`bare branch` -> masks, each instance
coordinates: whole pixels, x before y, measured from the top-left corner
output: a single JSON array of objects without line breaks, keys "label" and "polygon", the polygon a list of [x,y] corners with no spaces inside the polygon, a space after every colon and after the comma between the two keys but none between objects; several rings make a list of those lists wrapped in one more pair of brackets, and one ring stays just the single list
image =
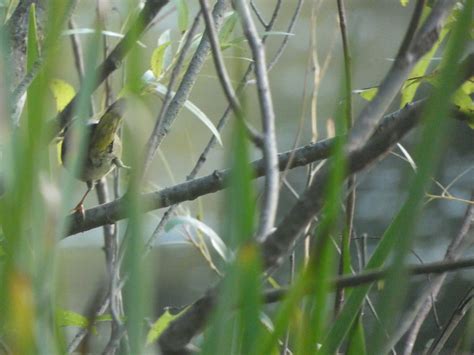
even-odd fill
[{"label": "bare branch", "polygon": [[[296,23],[296,21],[300,13],[304,0],[298,0],[295,10],[287,28],[286,32],[287,32],[284,37],[282,42],[276,52],[269,65],[268,66],[268,71],[272,70],[276,63],[278,62],[286,47],[290,38],[290,34],[293,30],[294,27]],[[272,23],[274,22],[269,22]]]},{"label": "bare branch", "polygon": [[[210,43],[208,35],[204,35],[199,44],[176,92],[165,112],[157,118],[153,131],[147,143],[145,150],[145,159],[144,168],[142,174],[145,174],[149,167],[155,154],[161,143],[170,130],[172,124],[188,98],[198,76],[210,51]],[[213,11],[213,15],[216,28],[220,28],[223,20],[223,16],[228,8],[228,3],[224,0],[218,0]]]},{"label": "bare branch", "polygon": [[[432,308],[432,299],[435,299],[439,293],[446,279],[446,275],[439,275],[430,282],[422,292],[412,307],[405,316],[403,321],[399,326],[391,340],[392,344],[397,343],[408,330],[409,332],[405,342],[404,354],[411,354],[421,326]],[[444,259],[447,262],[454,261],[458,259],[471,243],[466,239],[469,231],[474,224],[474,205],[468,205],[461,227],[459,231],[448,247]],[[474,199],[474,190],[471,195],[471,199]]]},{"label": "bare branch", "polygon": [[[436,274],[444,274],[448,272],[455,272],[465,269],[474,268],[474,258],[466,258],[456,261],[448,261],[444,260],[436,262],[417,265],[407,266],[409,275],[414,276]],[[383,269],[346,276],[340,276],[331,281],[330,284],[332,289],[341,288],[351,288],[360,286],[368,283],[372,283],[384,279],[389,271],[388,267]],[[264,298],[267,303],[279,302],[284,298],[288,291],[288,288],[282,287],[283,288],[269,290],[264,293]],[[306,291],[310,294],[310,289]]]},{"label": "bare branch", "polygon": [[[330,175],[330,171],[326,164],[318,176],[318,183],[310,186],[270,236],[260,243],[264,269],[268,272],[279,264],[296,243],[301,231],[321,208],[326,184]],[[419,121],[422,110],[422,103],[418,102],[417,104],[408,105],[399,111],[399,115],[388,116],[385,125],[379,127],[371,139],[360,149],[347,153],[346,159],[347,165],[346,177],[365,168],[385,155],[391,148],[397,142]],[[184,348],[192,338],[196,334],[202,329],[213,307],[215,301],[214,297],[207,296],[202,298],[192,305],[179,317],[172,322],[159,339],[160,348],[164,351],[176,351]],[[463,73],[463,78],[469,78],[474,71],[474,65],[471,55],[462,63],[461,67],[468,64],[469,68],[467,73]],[[215,290],[211,290],[207,293],[214,296]]]},{"label": "bare branch", "polygon": [[260,220],[257,235],[257,239],[264,239],[273,228],[277,211],[279,191],[279,176],[277,154],[277,148],[275,130],[275,117],[269,82],[267,72],[267,68],[264,48],[251,15],[247,1],[242,0],[235,1],[235,6],[239,16],[244,34],[248,41],[251,49],[255,65],[255,71],[262,121],[264,140],[263,153],[265,164],[266,176],[261,209]]},{"label": "bare branch", "polygon": [[[215,136],[212,135],[188,176],[186,177],[186,181],[189,181],[195,178],[207,159],[208,154],[215,145],[217,140]],[[151,248],[153,240],[162,233],[166,224],[178,206],[178,204],[170,206],[164,214],[159,223],[146,243],[147,249]],[[248,83],[248,77],[249,77],[253,67],[253,61],[248,67],[240,81],[236,91],[237,96],[241,93]],[[219,132],[221,132],[223,128],[227,123],[229,118],[229,114],[231,110],[230,103],[224,111],[216,127]],[[268,26],[267,31],[272,29],[272,27],[278,15],[281,4],[281,0],[279,0],[277,3],[272,15],[272,18]],[[266,34],[261,40],[265,42],[268,37]],[[166,99],[163,105],[164,107],[166,103]],[[2,187],[0,183],[0,189]]]},{"label": "bare branch", "polygon": [[348,152],[357,149],[363,145],[371,135],[376,127],[378,122],[393,100],[411,71],[422,56],[428,52],[438,39],[441,27],[457,0],[438,0],[434,6],[429,16],[423,25],[416,34],[412,42],[406,51],[399,52],[390,70],[385,77],[379,87],[376,95],[372,101],[366,105],[359,115],[352,130],[351,130],[347,146]]},{"label": "bare branch", "polygon": [[439,354],[452,333],[459,323],[464,317],[469,310],[474,306],[474,288],[471,288],[468,292],[463,298],[460,303],[456,308],[454,312],[449,320],[438,337],[434,340],[430,347],[427,354]]},{"label": "bare branch", "polygon": [[215,67],[222,87],[229,103],[236,117],[242,121],[246,129],[248,135],[254,144],[259,147],[262,147],[263,141],[259,133],[254,129],[245,121],[243,112],[240,103],[232,86],[230,78],[228,74],[220,48],[220,46],[213,19],[212,18],[207,0],[200,0],[201,8],[206,24],[206,30],[210,41]]},{"label": "bare branch", "polygon": [[[153,20],[156,15],[170,0],[147,0],[144,7],[140,12],[137,18],[131,26],[129,30],[104,61],[96,70],[96,74],[93,76],[96,80],[93,87],[95,89],[112,73],[118,68],[119,68],[124,58],[133,47],[147,27],[149,23]],[[59,123],[59,130],[65,127],[71,118],[74,109],[84,88],[82,85],[80,89],[74,98],[57,117],[52,124],[56,127]]]},{"label": "bare branch", "polygon": [[[166,207],[182,202],[193,200],[198,197],[224,189],[231,171],[227,169],[214,172],[210,175],[179,184],[159,191],[142,194],[144,212]],[[85,211],[84,219],[72,214],[69,218],[70,227],[67,235],[71,235],[112,223],[127,217],[123,198],[95,207]],[[374,138],[391,136],[386,143],[374,148],[387,148],[389,144],[394,143],[417,123],[422,104],[422,100],[404,108],[386,117]],[[315,161],[328,158],[335,139],[328,139],[293,150],[278,155],[279,170],[303,166]],[[255,178],[265,175],[264,159],[251,162]],[[361,164],[359,156],[352,154],[350,158],[359,160],[353,164]],[[289,159],[293,156],[292,163],[288,165]],[[373,154],[382,154],[378,149]],[[392,127],[397,129],[392,133]]]}]

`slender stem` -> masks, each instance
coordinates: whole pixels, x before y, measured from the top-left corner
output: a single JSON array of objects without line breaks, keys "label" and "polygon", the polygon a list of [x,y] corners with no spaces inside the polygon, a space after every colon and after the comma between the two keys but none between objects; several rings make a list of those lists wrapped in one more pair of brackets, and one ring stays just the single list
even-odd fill
[{"label": "slender stem", "polygon": [[[380,128],[371,141],[371,145],[348,156],[349,169],[348,174],[364,168],[363,164],[368,164],[381,154],[386,153],[387,149],[417,124],[423,101],[419,101],[387,116]],[[144,212],[173,205],[185,201],[192,200],[196,198],[225,188],[231,170],[216,171],[210,175],[189,181],[154,192],[142,194]],[[73,216],[69,217],[70,228],[66,235],[71,235],[126,218],[125,207],[123,198],[115,201],[89,209],[85,211],[84,219]],[[314,144],[310,144],[293,151],[282,153],[278,156],[279,168],[285,169],[291,156],[295,156],[289,168],[303,166],[315,161],[328,158],[334,143],[334,139],[327,139]],[[265,175],[265,161],[261,159],[251,163],[254,170],[254,178]],[[301,216],[295,216],[299,222]],[[369,147],[375,150],[368,152]],[[295,239],[297,234],[291,234]],[[292,222],[287,227],[293,226]],[[384,143],[379,141],[385,139]]]},{"label": "slender stem", "polygon": [[445,344],[454,330],[470,309],[474,307],[474,288],[471,288],[463,298],[453,313],[440,334],[432,343],[427,353],[428,354],[439,354],[443,348]]},{"label": "slender stem", "polygon": [[[345,7],[343,0],[337,0],[338,15],[343,48],[345,76],[344,81],[344,105],[345,110],[344,115],[346,130],[351,130],[353,120],[352,113],[352,59],[348,41],[348,33]],[[356,183],[356,176],[354,175],[347,180],[347,189],[349,193],[345,203],[346,209],[346,220],[345,229],[342,234],[341,247],[341,255],[339,261],[339,274],[343,274],[347,270],[349,270],[351,261],[350,252],[351,239],[353,231],[353,222],[356,197],[355,187]],[[344,291],[342,288],[336,291],[335,304],[335,314],[337,315],[342,307],[344,300]]]},{"label": "slender stem", "polygon": [[[444,274],[448,272],[454,272],[470,268],[474,268],[474,258],[466,258],[456,261],[446,262],[445,260],[419,265],[408,266],[408,271],[411,276],[415,276],[431,274]],[[386,268],[381,268],[383,269],[347,276],[339,276],[330,282],[332,288],[352,288],[375,282],[384,279],[387,275],[390,269]],[[287,288],[283,287],[279,289],[273,289],[265,292],[263,297],[266,302],[269,303],[281,301],[285,296],[288,290]],[[308,294],[311,290],[307,290]]]},{"label": "slender stem", "polygon": [[[151,164],[156,152],[163,140],[167,135],[173,123],[179,112],[188,98],[193,87],[208,55],[210,50],[210,45],[209,38],[206,34],[202,38],[196,50],[175,94],[166,108],[162,110],[155,121],[155,125],[146,145],[144,162],[142,176],[144,177]],[[227,1],[222,0],[218,0],[214,7],[213,14],[215,23],[218,29],[222,24],[223,16],[228,7]]]},{"label": "slender stem", "polygon": [[262,142],[263,140],[259,133],[254,129],[245,121],[243,112],[238,98],[231,84],[230,78],[226,69],[214,23],[207,0],[200,0],[201,10],[205,19],[207,35],[209,36],[215,67],[222,87],[229,103],[236,117],[243,122],[247,132],[250,138],[257,147],[262,147]]},{"label": "slender stem", "polygon": [[[304,2],[304,0],[298,0],[296,7],[288,26],[286,32],[289,33],[285,35],[282,42],[276,52],[269,64],[268,67],[268,71],[272,70],[282,55],[287,45],[290,38],[290,34],[293,30],[294,27],[296,23],[296,21],[301,11],[302,6]],[[270,23],[272,23],[273,24],[272,20]],[[272,16],[272,19],[274,22],[273,18]]]},{"label": "slender stem", "polygon": [[[124,58],[133,47],[138,39],[143,33],[155,16],[170,0],[148,0],[129,30],[122,39],[110,53],[106,59],[96,68],[96,74],[92,77],[96,78],[93,87],[95,89],[111,74],[118,68],[119,68]],[[81,94],[85,87],[82,85],[79,91],[70,103],[66,106],[64,110],[60,112],[52,124],[57,129],[52,129],[55,134],[58,130],[57,125],[59,121],[59,131],[66,126],[72,117],[73,112]]]},{"label": "slender stem", "polygon": [[[217,141],[216,137],[213,134],[202,152],[191,171],[186,177],[186,181],[189,181],[195,178],[207,159],[208,154],[215,145]],[[153,242],[163,231],[166,224],[180,204],[174,204],[167,209],[154,231],[146,243],[146,248],[149,250],[152,246]],[[236,91],[237,95],[240,95],[248,83],[248,79],[251,73],[253,66],[252,62],[248,67],[240,81]],[[220,133],[228,121],[231,110],[230,103],[222,114],[216,127]],[[279,12],[281,1],[279,0],[272,15],[272,19],[269,24],[269,25],[273,26]],[[269,35],[265,35],[261,40],[265,42]],[[198,15],[196,19],[200,19]],[[267,30],[271,30],[271,26]]]},{"label": "slender stem", "polygon": [[439,0],[434,4],[431,12],[427,19],[414,36],[407,50],[400,51],[387,74],[379,86],[376,96],[363,108],[358,117],[348,139],[347,150],[351,151],[362,146],[372,134],[382,116],[398,93],[401,87],[412,70],[418,61],[429,51],[439,38],[439,29],[445,22],[453,7],[458,2],[455,0]]},{"label": "slender stem", "polygon": [[[391,340],[393,344],[397,343],[405,334],[408,330],[408,334],[405,341],[404,354],[410,354],[412,351],[419,333],[421,326],[432,308],[432,301],[439,293],[446,279],[446,275],[440,275],[430,281],[432,282],[423,290],[410,311],[406,313],[404,320],[399,326]],[[474,205],[468,205],[459,231],[448,247],[444,259],[446,261],[456,261],[470,245],[468,238],[469,230],[474,226]],[[471,197],[474,201],[474,191],[472,191]]]},{"label": "slender stem", "polygon": [[269,82],[264,48],[251,15],[247,1],[239,0],[234,3],[239,16],[244,34],[248,41],[251,50],[255,65],[255,71],[259,100],[262,119],[263,132],[264,140],[263,153],[265,164],[266,176],[258,230],[257,235],[257,239],[264,239],[270,232],[273,228],[277,211],[279,191],[279,175],[277,155],[277,149],[275,129],[275,116]]}]

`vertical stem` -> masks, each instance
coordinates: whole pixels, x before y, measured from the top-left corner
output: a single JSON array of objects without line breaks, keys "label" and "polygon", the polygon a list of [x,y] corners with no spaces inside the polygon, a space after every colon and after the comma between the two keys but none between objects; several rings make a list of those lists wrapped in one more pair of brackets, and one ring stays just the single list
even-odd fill
[{"label": "vertical stem", "polygon": [[277,210],[279,191],[279,175],[277,155],[277,148],[275,130],[275,116],[268,77],[264,46],[259,36],[248,5],[246,1],[241,0],[235,2],[235,6],[239,15],[245,37],[247,38],[255,64],[255,73],[261,112],[264,137],[263,155],[264,155],[266,175],[264,191],[257,237],[262,240],[273,230]]},{"label": "vertical stem", "polygon": [[[346,14],[343,0],[337,0],[339,22],[343,48],[345,77],[344,83],[345,109],[345,114],[344,114],[347,132],[352,126],[353,119],[352,114],[352,75],[351,70],[352,60],[347,35],[347,29]],[[349,193],[346,199],[346,223],[341,242],[341,254],[339,266],[339,274],[343,274],[350,269],[350,243],[353,230],[353,222],[356,196],[355,187],[356,178],[354,174],[347,180],[347,189]],[[335,313],[338,313],[344,301],[344,288],[338,288],[336,292]]]}]

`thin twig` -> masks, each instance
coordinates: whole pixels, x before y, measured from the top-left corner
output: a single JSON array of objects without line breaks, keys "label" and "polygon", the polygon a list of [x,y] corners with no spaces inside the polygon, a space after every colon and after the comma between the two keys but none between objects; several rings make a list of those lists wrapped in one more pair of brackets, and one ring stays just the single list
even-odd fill
[{"label": "thin twig", "polygon": [[250,1],[250,6],[251,4],[252,9],[257,17],[257,18],[264,28],[268,27],[267,26],[267,24],[260,11],[255,4],[255,2],[254,1]]},{"label": "thin twig", "polygon": [[440,334],[432,343],[427,353],[428,354],[439,354],[452,333],[459,323],[474,305],[474,288],[471,288],[463,298],[453,313]]},{"label": "thin twig", "polygon": [[[456,261],[446,262],[445,260],[421,265],[408,266],[408,271],[411,276],[417,276],[429,274],[444,274],[450,272],[454,272],[474,267],[474,258],[467,258]],[[348,276],[339,276],[330,282],[330,286],[333,290],[338,287],[347,288],[352,288],[375,282],[384,279],[387,275],[390,269],[386,268],[382,268],[381,270],[366,272]],[[281,301],[287,293],[288,289],[284,287],[270,290],[264,293],[264,300],[268,303]],[[308,294],[311,290],[307,290]]]},{"label": "thin twig", "polygon": [[290,21],[286,32],[288,33],[284,35],[284,36],[283,40],[269,64],[268,67],[268,71],[271,71],[275,65],[279,60],[285,49],[287,45],[291,35],[290,35],[296,23],[296,21],[300,13],[304,0],[298,0],[295,10]]},{"label": "thin twig", "polygon": [[[189,181],[195,178],[207,159],[208,154],[215,145],[217,141],[216,137],[212,135],[191,171],[186,177],[186,181]],[[158,225],[146,243],[147,251],[151,248],[154,240],[163,232],[165,226],[175,211],[179,204],[175,204],[169,207],[162,217]],[[248,83],[248,78],[253,70],[253,63],[250,63],[247,69],[242,77],[236,90],[237,95],[240,95]],[[230,104],[229,104],[223,113],[216,127],[220,133],[227,123],[231,109]],[[269,24],[272,26],[279,12],[281,1],[279,0],[272,15],[272,19]],[[261,40],[265,42],[269,35],[265,35]],[[269,27],[268,31],[273,27]]]},{"label": "thin twig", "polygon": [[[439,275],[431,281],[431,283],[423,290],[410,311],[406,313],[402,322],[398,327],[391,340],[391,344],[396,344],[404,335],[407,331],[409,332],[406,338],[404,349],[404,354],[410,354],[412,351],[419,333],[421,326],[428,315],[432,307],[432,299],[435,299],[444,283],[446,279],[446,275]],[[456,261],[473,241],[467,240],[468,233],[474,224],[474,205],[468,205],[461,227],[459,231],[448,247],[443,260],[450,261]],[[474,190],[471,195],[471,199],[474,199]]]},{"label": "thin twig", "polygon": [[[187,33],[179,56],[171,75],[166,94],[157,120],[161,121],[166,113],[171,99],[171,94],[174,83],[178,77],[186,55],[191,46],[194,35],[198,28],[200,13],[195,16],[193,23]],[[177,204],[172,206],[165,212],[157,226],[145,244],[145,248],[147,251],[151,250],[154,241],[162,232],[166,224],[173,214],[179,205]],[[214,134],[211,140],[215,138]]]},{"label": "thin twig", "polygon": [[[344,117],[346,130],[351,130],[353,120],[352,113],[352,69],[351,71],[352,61],[348,40],[348,33],[345,7],[343,0],[337,0],[338,15],[343,48],[345,76],[344,81],[344,98],[345,108]],[[350,247],[353,230],[353,223],[356,195],[355,189],[356,181],[355,174],[347,180],[347,190],[350,192],[346,199],[345,207],[346,221],[345,229],[342,234],[341,245],[341,256],[339,260],[339,274],[343,274],[348,269],[350,265]],[[344,291],[341,287],[336,293],[335,302],[335,314],[338,314],[344,302]],[[349,265],[345,265],[347,261]]]},{"label": "thin twig", "polygon": [[[154,156],[161,143],[168,133],[174,121],[190,94],[191,90],[194,85],[208,55],[210,50],[210,43],[208,35],[203,35],[179,86],[169,104],[158,116],[155,125],[146,145],[143,169],[141,173],[144,177],[151,164]],[[228,7],[227,1],[223,0],[218,0],[214,7],[213,14],[215,25],[219,29],[222,24],[224,14]]]},{"label": "thin twig", "polygon": [[279,175],[277,155],[277,148],[275,130],[275,116],[267,72],[267,68],[264,48],[261,39],[260,39],[247,2],[243,0],[239,0],[234,3],[239,16],[244,34],[248,41],[251,50],[255,65],[255,72],[259,99],[262,121],[264,141],[263,152],[266,174],[259,224],[257,234],[257,239],[264,239],[273,228],[277,211],[279,191]]},{"label": "thin twig", "polygon": [[[156,15],[170,0],[148,0],[139,14],[137,18],[132,24],[129,30],[97,69],[93,77],[96,78],[92,89],[95,89],[111,74],[120,66],[124,58],[132,48],[150,23]],[[56,127],[52,131],[56,133],[67,125],[71,118],[75,107],[85,87],[82,85],[78,92],[71,102],[65,107],[51,123],[52,127]]]},{"label": "thin twig", "polygon": [[[210,175],[189,181],[154,192],[142,194],[140,198],[143,202],[144,212],[170,206],[184,201],[188,201],[207,194],[218,191],[226,187],[226,183],[231,170],[216,171]],[[350,159],[359,159],[354,161],[349,160],[349,164],[361,163],[365,161],[373,161],[368,158],[380,154],[380,149],[384,149],[411,129],[418,123],[419,115],[423,101],[419,101],[387,116],[374,138],[374,143],[380,137],[386,137],[390,135],[392,129],[396,129],[391,137],[379,145],[375,151],[369,154],[366,150],[361,150],[350,155]],[[126,218],[126,211],[123,198],[115,201],[86,210],[83,219],[73,215],[69,217],[70,228],[66,234],[71,235],[91,229]],[[278,159],[280,169],[285,169],[290,156],[294,155],[293,163],[289,167],[293,168],[303,166],[315,161],[328,158],[334,143],[334,139],[328,139],[299,148],[295,152],[291,151],[279,154]],[[263,159],[251,163],[255,178],[263,176],[265,172]],[[363,156],[364,151],[367,157]]]},{"label": "thin twig", "polygon": [[[84,76],[84,66],[82,46],[81,45],[77,34],[74,33],[70,35],[71,40],[71,44],[75,65],[77,72],[79,81],[82,85],[82,83]],[[70,30],[74,31],[76,27],[74,20],[71,17],[68,22],[68,26]]]},{"label": "thin twig", "polygon": [[[283,260],[287,253],[291,251],[296,242],[301,230],[308,222],[321,209],[328,173],[326,168],[319,176],[318,184],[314,184],[306,191],[295,205],[279,224],[276,230],[264,241],[260,245],[263,265],[267,272],[271,272]],[[349,163],[346,173],[351,174],[365,168],[371,163],[378,159],[390,149],[418,121],[421,110],[421,106],[412,111],[408,105],[403,111],[407,116],[396,124],[390,125],[385,129],[381,129],[362,149],[352,153],[345,158]],[[181,349],[202,329],[214,305],[216,289],[209,291],[207,295],[196,302],[171,323],[159,338],[160,347],[164,351],[172,350],[176,351]]]},{"label": "thin twig", "polygon": [[[455,0],[440,0],[435,3],[430,14],[425,22],[417,32],[407,49],[399,53],[392,65],[389,71],[379,86],[378,91],[374,98],[362,110],[355,121],[355,124],[350,133],[348,143],[346,148],[350,151],[361,147],[371,135],[376,127],[378,122],[397,94],[407,77],[421,57],[429,51],[439,38],[440,29],[457,1]],[[419,16],[415,14],[414,17]]]},{"label": "thin twig", "polygon": [[246,122],[239,100],[232,86],[230,78],[227,71],[221,51],[219,42],[214,23],[213,18],[212,18],[207,0],[200,0],[201,8],[206,25],[206,29],[210,42],[215,66],[219,80],[229,103],[234,113],[238,119],[242,121],[246,129],[248,135],[254,144],[258,147],[262,147],[263,143],[263,140],[260,134]]}]

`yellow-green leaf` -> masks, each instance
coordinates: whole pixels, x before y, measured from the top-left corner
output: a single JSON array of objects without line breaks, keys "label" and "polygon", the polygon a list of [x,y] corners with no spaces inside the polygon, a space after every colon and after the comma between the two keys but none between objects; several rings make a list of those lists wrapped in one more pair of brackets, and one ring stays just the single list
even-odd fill
[{"label": "yellow-green leaf", "polygon": [[401,100],[400,107],[405,107],[405,105],[413,101],[418,88],[421,83],[424,76],[429,66],[432,61],[433,57],[442,41],[449,31],[446,28],[442,30],[438,40],[428,53],[424,55],[421,59],[415,66],[409,76],[410,80],[409,78],[403,85],[401,91]]},{"label": "yellow-green leaf", "polygon": [[461,86],[461,90],[468,95],[474,93],[474,77],[472,77]]},{"label": "yellow-green leaf", "polygon": [[64,81],[59,79],[52,79],[49,86],[52,93],[54,97],[56,103],[56,107],[58,111],[62,111],[73,98],[75,95],[75,89],[71,85]]},{"label": "yellow-green leaf", "polygon": [[155,340],[156,341],[166,328],[170,322],[186,311],[188,307],[186,307],[180,312],[174,315],[167,310],[163,313],[151,327],[147,335],[146,341],[146,345],[152,344]]},{"label": "yellow-green leaf", "polygon": [[454,105],[458,107],[461,112],[468,117],[467,124],[474,130],[474,103],[471,97],[468,93],[464,91],[462,87],[461,87],[453,94],[452,101]]},{"label": "yellow-green leaf", "polygon": [[89,325],[89,320],[84,316],[78,313],[71,311],[62,309],[58,309],[57,312],[57,322],[60,327],[73,326],[79,327],[82,328],[87,328]]},{"label": "yellow-green leaf", "polygon": [[354,90],[353,92],[360,95],[362,98],[368,101],[370,101],[374,98],[378,91],[378,89],[377,87],[373,87],[371,88],[362,89],[358,90]]},{"label": "yellow-green leaf", "polygon": [[401,5],[405,7],[408,5],[409,1],[410,0],[400,0]]},{"label": "yellow-green leaf", "polygon": [[153,52],[151,58],[151,69],[154,75],[157,79],[160,78],[161,72],[162,74],[166,50],[171,43],[171,42],[168,41],[158,46]]},{"label": "yellow-green leaf", "polygon": [[9,19],[15,10],[19,3],[19,0],[10,0],[9,5],[8,3],[7,13],[5,19],[5,23]]}]

